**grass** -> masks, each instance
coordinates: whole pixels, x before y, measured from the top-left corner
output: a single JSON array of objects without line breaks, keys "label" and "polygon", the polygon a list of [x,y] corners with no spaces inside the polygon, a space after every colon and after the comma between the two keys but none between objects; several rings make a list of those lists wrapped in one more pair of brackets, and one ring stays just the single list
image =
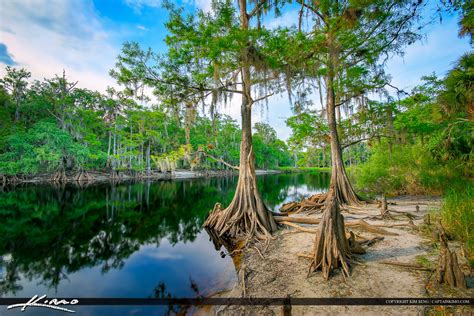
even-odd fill
[{"label": "grass", "polygon": [[432,269],[433,267],[432,263],[431,262],[427,257],[426,255],[419,255],[417,256],[416,257],[416,263],[421,266],[428,269]]},{"label": "grass", "polygon": [[447,190],[443,200],[441,211],[441,218],[443,225],[451,238],[462,241],[465,245],[470,257],[470,265],[474,267],[474,184],[471,182],[467,182],[463,185],[457,185]]}]

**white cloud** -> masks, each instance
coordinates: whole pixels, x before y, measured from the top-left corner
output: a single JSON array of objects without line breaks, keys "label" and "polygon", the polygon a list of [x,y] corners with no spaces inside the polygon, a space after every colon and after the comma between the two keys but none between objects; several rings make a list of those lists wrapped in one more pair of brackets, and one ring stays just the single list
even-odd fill
[{"label": "white cloud", "polygon": [[137,25],[137,29],[144,31],[148,31],[149,29],[142,25]]},{"label": "white cloud", "polygon": [[[79,81],[79,86],[91,89],[104,90],[107,85],[114,85],[114,80],[108,76],[108,70],[113,67],[119,49],[112,44],[109,34],[104,29],[91,1],[35,0],[28,1],[2,1],[0,5],[0,39],[14,56],[18,67],[23,67],[32,72],[33,78],[40,79],[47,77],[52,77],[65,69],[70,80]],[[3,66],[0,75],[4,74]]]},{"label": "white cloud", "polygon": [[274,29],[280,27],[290,27],[298,24],[298,14],[299,10],[290,10],[285,12],[280,16],[275,18],[273,17],[264,22],[265,26],[271,29]]},{"label": "white cloud", "polygon": [[205,12],[210,12],[211,10],[211,1],[209,0],[194,0],[194,2],[195,6],[199,8]]},{"label": "white cloud", "polygon": [[161,6],[161,0],[124,0],[125,4],[133,9],[135,13],[141,13],[141,10],[145,7],[154,7],[156,8]]},{"label": "white cloud", "polygon": [[459,39],[457,35],[457,18],[452,18],[446,21],[441,24],[435,24],[429,30],[425,39],[406,48],[404,57],[395,57],[388,63],[387,72],[393,76],[393,84],[399,88],[404,89],[408,91],[421,82],[420,78],[433,72],[442,77],[453,67],[455,62],[464,52],[468,52],[471,49],[468,38]]}]

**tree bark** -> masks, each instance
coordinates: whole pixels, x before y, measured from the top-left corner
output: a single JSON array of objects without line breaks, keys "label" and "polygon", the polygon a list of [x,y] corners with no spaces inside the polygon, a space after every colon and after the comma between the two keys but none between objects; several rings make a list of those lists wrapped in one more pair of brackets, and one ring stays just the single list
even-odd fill
[{"label": "tree bark", "polygon": [[347,240],[345,233],[344,219],[339,209],[339,205],[336,198],[336,195],[329,192],[325,210],[319,226],[319,228],[315,238],[314,251],[314,256],[309,269],[309,273],[318,269],[322,269],[323,277],[327,280],[332,270],[341,267],[344,277],[349,275],[349,265],[351,254],[348,238]]},{"label": "tree bark", "polygon": [[151,161],[150,157],[151,153],[151,141],[149,140],[147,145],[146,154],[146,171],[147,175],[150,175],[151,173]]},{"label": "tree bark", "polygon": [[[213,210],[209,215],[204,224],[205,227],[212,229],[217,232],[219,237],[244,238],[248,241],[256,237],[263,240],[268,240],[272,232],[276,231],[277,227],[272,215],[264,203],[258,191],[255,169],[255,158],[252,145],[252,129],[251,116],[253,101],[251,95],[251,80],[249,54],[249,50],[246,46],[242,51],[241,55],[242,61],[241,73],[242,79],[242,102],[241,107],[242,129],[242,137],[240,148],[239,177],[235,194],[231,203],[226,209],[222,209],[220,204],[217,203]],[[239,0],[241,28],[248,29],[249,22],[246,7],[246,0]]]},{"label": "tree bark", "polygon": [[330,49],[328,67],[328,74],[326,77],[326,109],[327,117],[330,133],[330,142],[332,163],[331,165],[332,169],[329,193],[334,194],[338,204],[342,204],[357,205],[361,203],[361,199],[356,194],[349,180],[343,163],[342,152],[337,129],[335,95],[334,80],[335,76],[336,59],[334,49],[331,44]]}]

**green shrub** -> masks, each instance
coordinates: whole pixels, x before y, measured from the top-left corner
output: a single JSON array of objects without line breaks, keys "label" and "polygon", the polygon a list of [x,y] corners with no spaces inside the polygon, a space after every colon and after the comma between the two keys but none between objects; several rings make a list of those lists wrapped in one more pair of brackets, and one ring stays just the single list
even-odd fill
[{"label": "green shrub", "polygon": [[411,195],[426,194],[434,194],[438,195],[443,193],[447,183],[451,183],[461,178],[461,172],[453,162],[441,162],[435,159],[431,154],[422,144],[414,144],[392,145],[391,149],[388,144],[384,142],[371,148],[371,155],[366,163],[349,168],[349,172],[355,186],[359,191],[369,195],[385,194],[392,195],[413,194]]},{"label": "green shrub", "polygon": [[474,184],[471,182],[467,182],[462,185],[457,185],[447,190],[447,191],[444,197],[441,211],[442,223],[450,236],[466,243],[467,249],[470,254],[474,254]]}]

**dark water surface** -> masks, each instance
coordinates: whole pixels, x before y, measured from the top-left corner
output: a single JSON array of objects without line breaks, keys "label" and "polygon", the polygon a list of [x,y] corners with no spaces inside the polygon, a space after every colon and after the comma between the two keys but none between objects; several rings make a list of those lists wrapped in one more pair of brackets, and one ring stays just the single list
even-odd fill
[{"label": "dark water surface", "polygon": [[[235,268],[231,257],[223,256],[225,249],[216,250],[202,226],[205,217],[216,201],[226,205],[231,201],[237,181],[236,177],[185,180],[93,185],[82,188],[71,185],[57,187],[44,185],[9,188],[0,193],[0,297],[29,297],[46,294],[51,298],[58,297],[80,298],[85,297],[120,297],[137,298],[160,297],[195,297],[199,295],[208,295],[230,288],[236,280]],[[330,175],[323,173],[260,175],[257,182],[266,205],[275,210],[283,203],[326,190]],[[162,307],[148,307],[132,306],[126,307],[74,306],[77,315],[161,315],[167,310]],[[0,306],[0,315],[61,315],[65,312],[31,308],[22,313],[18,310],[7,310],[5,306]]]}]

